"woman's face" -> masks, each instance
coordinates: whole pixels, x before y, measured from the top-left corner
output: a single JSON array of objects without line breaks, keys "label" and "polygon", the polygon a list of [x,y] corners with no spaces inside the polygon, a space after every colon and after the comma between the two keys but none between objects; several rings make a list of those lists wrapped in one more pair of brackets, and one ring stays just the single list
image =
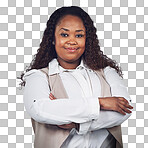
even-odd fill
[{"label": "woman's face", "polygon": [[56,27],[55,32],[55,47],[59,62],[63,62],[72,63],[79,62],[81,56],[84,52],[85,48],[86,35],[86,31],[82,21],[79,17],[71,15],[66,15],[65,17],[60,20]]}]

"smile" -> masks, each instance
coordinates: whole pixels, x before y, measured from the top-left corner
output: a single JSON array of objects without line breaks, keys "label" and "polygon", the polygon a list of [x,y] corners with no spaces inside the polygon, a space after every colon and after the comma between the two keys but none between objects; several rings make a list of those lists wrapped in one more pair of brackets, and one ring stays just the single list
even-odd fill
[{"label": "smile", "polygon": [[78,50],[78,48],[74,48],[68,47],[70,48],[63,48],[70,52],[76,52],[74,51]]}]

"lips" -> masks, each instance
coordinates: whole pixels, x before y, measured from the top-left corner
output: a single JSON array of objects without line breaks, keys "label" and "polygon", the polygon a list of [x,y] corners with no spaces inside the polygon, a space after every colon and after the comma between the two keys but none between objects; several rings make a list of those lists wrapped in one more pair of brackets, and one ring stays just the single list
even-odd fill
[{"label": "lips", "polygon": [[69,47],[67,48],[63,48],[70,52],[75,52],[78,48]]}]

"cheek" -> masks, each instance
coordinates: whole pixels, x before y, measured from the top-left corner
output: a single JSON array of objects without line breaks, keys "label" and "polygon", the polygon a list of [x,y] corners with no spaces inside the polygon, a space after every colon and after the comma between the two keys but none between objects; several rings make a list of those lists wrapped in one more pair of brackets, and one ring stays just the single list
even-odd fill
[{"label": "cheek", "polygon": [[85,48],[85,39],[79,42],[79,46],[82,48]]},{"label": "cheek", "polygon": [[63,46],[63,45],[65,42],[65,40],[59,37],[56,37],[55,40],[56,47],[58,47]]}]

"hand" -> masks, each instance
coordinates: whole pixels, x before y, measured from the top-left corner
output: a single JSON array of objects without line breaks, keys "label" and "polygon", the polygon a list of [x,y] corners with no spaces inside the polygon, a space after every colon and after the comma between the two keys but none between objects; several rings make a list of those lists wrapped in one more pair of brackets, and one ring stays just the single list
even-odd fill
[{"label": "hand", "polygon": [[129,104],[127,100],[125,98],[121,97],[107,97],[103,98],[99,98],[99,101],[101,109],[107,110],[111,110],[116,111],[124,115],[126,115],[126,113],[130,113],[132,112],[128,109],[132,109],[134,108],[130,105]]},{"label": "hand", "polygon": [[52,93],[51,94],[50,92],[49,97],[51,100],[55,100],[56,99]]},{"label": "hand", "polygon": [[69,124],[57,125],[57,126],[64,129],[69,129],[76,128],[76,123],[73,123],[73,122]]}]

